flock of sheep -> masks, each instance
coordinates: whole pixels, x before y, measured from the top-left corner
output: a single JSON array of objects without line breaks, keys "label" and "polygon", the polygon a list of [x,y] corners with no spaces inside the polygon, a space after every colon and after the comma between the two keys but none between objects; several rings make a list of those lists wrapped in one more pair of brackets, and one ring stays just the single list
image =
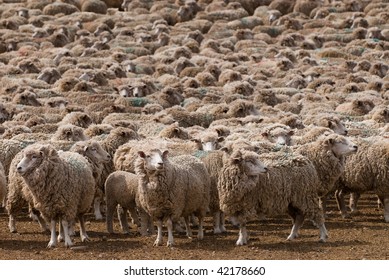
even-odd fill
[{"label": "flock of sheep", "polygon": [[239,236],[235,245],[245,245],[248,241],[247,222],[286,213],[292,218],[292,228],[288,240],[296,239],[305,219],[312,221],[319,228],[319,241],[326,242],[328,235],[325,224],[327,200],[335,196],[341,215],[345,218],[349,216],[344,195],[350,194],[350,211],[356,213],[358,199],[363,193],[372,192],[378,196],[378,207],[383,207],[385,221],[389,223],[389,125],[389,64],[389,1],[368,0],[126,0],[122,1],[108,0],[2,0],[0,6],[0,164],[0,198],[9,217],[9,230],[17,233],[16,220],[26,206],[30,217],[37,220],[42,230],[50,230],[49,249],[62,240],[67,248],[73,245],[74,225],[79,222],[81,241],[89,241],[84,216],[92,210],[96,220],[106,219],[107,232],[112,233],[116,212],[124,234],[130,232],[129,216],[141,235],[157,234],[154,246],[163,245],[163,225],[168,231],[167,246],[173,246],[175,232],[182,231],[192,238],[192,225],[197,225],[197,239],[204,239],[204,218],[212,215],[214,235],[226,232],[225,220],[239,227]]}]

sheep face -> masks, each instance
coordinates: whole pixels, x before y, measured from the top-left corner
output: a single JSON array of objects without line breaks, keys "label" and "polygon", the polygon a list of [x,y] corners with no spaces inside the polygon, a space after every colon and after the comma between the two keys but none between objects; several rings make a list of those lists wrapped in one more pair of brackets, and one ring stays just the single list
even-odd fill
[{"label": "sheep face", "polygon": [[153,172],[162,171],[164,170],[164,162],[167,158],[168,151],[163,152],[158,149],[154,149],[147,153],[140,151],[138,153],[139,156],[144,159],[144,165],[145,169],[149,172]]},{"label": "sheep face", "polygon": [[343,123],[339,120],[333,119],[335,120],[329,120],[328,123],[328,128],[332,129],[334,132],[340,135],[347,135],[348,132],[346,128]]},{"label": "sheep face", "polygon": [[277,145],[286,146],[290,146],[291,144],[291,136],[295,133],[291,130],[284,130],[286,129],[279,127],[281,128],[276,128],[268,132],[263,132],[262,135],[264,137],[269,141],[276,144]]},{"label": "sheep face", "polygon": [[259,156],[257,153],[250,151],[235,151],[231,156],[231,160],[233,164],[241,165],[243,172],[248,176],[258,176],[259,174],[266,173],[267,171],[267,167],[260,161]]},{"label": "sheep face", "polygon": [[333,134],[328,136],[327,136],[325,140],[325,143],[334,154],[338,157],[346,156],[350,154],[354,153],[357,151],[358,147],[356,144],[344,137],[339,135]]},{"label": "sheep face", "polygon": [[23,154],[23,157],[19,163],[18,163],[16,168],[18,173],[22,176],[29,174],[38,168],[46,158],[50,157],[58,157],[58,156],[57,152],[53,149],[47,146],[43,146],[38,149],[34,148],[31,147],[26,149]]},{"label": "sheep face", "polygon": [[94,141],[91,142],[86,144],[83,149],[84,151],[84,155],[96,163],[106,163],[110,161],[111,161],[111,157],[101,146],[98,142]]}]

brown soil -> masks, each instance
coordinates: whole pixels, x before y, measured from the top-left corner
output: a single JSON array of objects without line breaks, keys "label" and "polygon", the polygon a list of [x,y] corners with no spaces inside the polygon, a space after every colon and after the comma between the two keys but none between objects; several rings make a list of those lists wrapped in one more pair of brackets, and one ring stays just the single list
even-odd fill
[{"label": "brown soil", "polygon": [[110,235],[106,233],[104,221],[97,222],[93,220],[93,216],[89,214],[87,228],[91,241],[82,245],[78,236],[74,238],[74,247],[67,250],[61,242],[56,249],[45,249],[49,239],[49,235],[41,233],[38,224],[34,222],[25,214],[18,217],[17,222],[18,233],[9,233],[8,228],[8,218],[2,209],[0,216],[0,258],[16,260],[26,259],[43,260],[64,260],[71,259],[82,260],[143,259],[182,259],[186,260],[203,259],[221,260],[244,259],[288,260],[295,259],[313,259],[317,260],[338,259],[351,260],[360,259],[389,259],[389,246],[388,225],[384,222],[382,209],[376,209],[376,199],[370,195],[366,195],[361,198],[359,205],[360,213],[355,215],[350,220],[345,220],[340,217],[333,201],[330,204],[330,211],[326,224],[329,234],[328,243],[318,243],[319,231],[307,220],[300,232],[300,237],[292,242],[285,241],[291,228],[291,221],[286,215],[259,222],[249,223],[250,240],[247,246],[234,246],[239,231],[231,225],[227,224],[228,233],[221,235],[212,235],[211,218],[206,219],[206,232],[204,240],[190,239],[182,235],[175,234],[175,248],[153,247],[155,236],[143,237],[136,234],[136,227],[132,228],[132,234],[126,235],[119,233],[119,225],[115,220],[115,228],[116,234]]}]

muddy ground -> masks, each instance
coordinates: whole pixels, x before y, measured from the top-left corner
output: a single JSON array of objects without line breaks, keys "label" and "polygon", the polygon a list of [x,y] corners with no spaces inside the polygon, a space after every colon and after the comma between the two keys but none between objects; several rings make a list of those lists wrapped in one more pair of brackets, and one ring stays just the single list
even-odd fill
[{"label": "muddy ground", "polygon": [[248,246],[238,247],[234,245],[239,231],[230,224],[227,224],[228,233],[221,235],[213,235],[211,219],[207,218],[205,227],[206,231],[204,240],[199,241],[195,238],[189,239],[182,235],[175,234],[175,248],[153,247],[155,236],[143,237],[137,235],[135,226],[130,235],[119,234],[119,226],[116,219],[115,228],[117,233],[110,235],[106,233],[104,221],[94,221],[92,215],[87,215],[88,223],[87,228],[91,241],[85,244],[81,243],[78,236],[74,238],[74,249],[66,249],[62,242],[56,249],[45,249],[49,239],[49,235],[41,233],[38,224],[30,220],[25,213],[19,216],[17,220],[18,233],[10,233],[7,226],[8,220],[5,210],[0,210],[0,258],[4,260],[69,260],[113,260],[117,259],[124,260],[178,259],[189,260],[199,259],[222,260],[244,259],[285,260],[303,259],[324,260],[355,260],[364,259],[385,260],[389,258],[389,238],[388,231],[389,225],[384,222],[382,209],[376,209],[376,198],[371,195],[366,195],[361,198],[359,205],[360,213],[347,220],[342,219],[338,213],[334,201],[329,202],[330,211],[326,224],[329,234],[328,242],[323,244],[318,242],[319,231],[307,220],[301,230],[299,238],[291,242],[285,241],[291,228],[291,220],[286,216],[276,217],[259,222],[252,222],[249,226],[250,238]]}]

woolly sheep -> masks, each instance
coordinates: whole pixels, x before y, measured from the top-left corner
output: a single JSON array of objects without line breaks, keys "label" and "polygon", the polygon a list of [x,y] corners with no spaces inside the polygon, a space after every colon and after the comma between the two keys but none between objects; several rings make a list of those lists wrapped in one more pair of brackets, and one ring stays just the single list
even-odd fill
[{"label": "woolly sheep", "polygon": [[69,151],[78,153],[84,156],[88,160],[92,167],[93,175],[96,183],[95,186],[94,211],[95,217],[99,217],[100,213],[100,203],[101,195],[99,187],[101,183],[101,178],[105,162],[106,163],[112,161],[112,157],[105,151],[97,141],[93,140],[89,140],[87,141],[78,141],[71,147]]},{"label": "woolly sheep", "polygon": [[296,151],[305,156],[310,160],[315,167],[319,178],[319,184],[317,187],[319,196],[321,201],[324,214],[326,213],[326,196],[330,194],[335,188],[335,184],[343,173],[345,164],[346,157],[351,154],[357,152],[358,146],[343,136],[332,133],[332,134],[319,137],[316,141],[297,147]]},{"label": "woolly sheep", "polygon": [[49,249],[57,245],[56,226],[58,220],[60,223],[60,229],[58,239],[64,238],[65,246],[69,247],[73,245],[69,235],[69,227],[77,218],[80,223],[80,235],[83,242],[89,240],[85,227],[84,215],[89,209],[92,203],[95,190],[95,183],[90,165],[84,157],[76,153],[64,152],[59,153],[50,145],[38,145],[34,146],[30,146],[23,151],[23,157],[16,167],[18,173],[22,176],[24,181],[31,192],[34,200],[34,207],[40,211],[45,220],[50,221],[51,238],[48,244]]},{"label": "woolly sheep", "polygon": [[192,236],[189,221],[190,215],[195,214],[199,219],[198,239],[203,239],[203,219],[209,206],[209,188],[210,180],[208,172],[204,165],[200,160],[193,156],[188,155],[178,156],[169,160],[167,157],[168,151],[162,152],[156,148],[149,153],[139,152],[139,156],[135,164],[136,165],[135,172],[139,177],[139,183],[138,188],[140,204],[151,217],[157,221],[158,234],[154,244],[156,247],[162,245],[162,225],[165,221],[168,229],[168,239],[167,246],[174,246],[173,231],[173,223],[184,217],[188,237]]},{"label": "woolly sheep", "polygon": [[293,223],[292,231],[287,239],[292,240],[298,237],[298,231],[302,225],[305,218],[312,220],[318,227],[320,232],[320,242],[325,242],[327,238],[327,231],[325,227],[323,212],[319,205],[319,199],[316,187],[319,183],[318,175],[312,163],[305,157],[301,155],[284,151],[265,153],[260,155],[260,160],[268,169],[267,175],[260,175],[257,184],[254,194],[258,202],[257,213],[267,216],[271,216],[284,213],[288,213],[292,217]]},{"label": "woolly sheep", "polygon": [[51,138],[51,140],[56,141],[60,140],[73,141],[84,141],[88,139],[84,133],[84,129],[81,127],[71,124],[65,124],[60,126],[59,126],[57,130]]},{"label": "woolly sheep", "polygon": [[219,174],[217,186],[220,198],[220,208],[224,213],[237,221],[239,225],[239,237],[235,245],[243,245],[247,244],[248,238],[246,223],[248,220],[248,215],[256,208],[257,196],[251,194],[256,190],[258,179],[258,175],[267,171],[267,169],[259,159],[259,155],[257,153],[250,151],[240,150],[233,153],[226,162],[220,171]]},{"label": "woolly sheep", "polygon": [[[388,181],[386,178],[387,170],[387,158],[389,143],[385,138],[378,136],[373,137],[353,139],[358,146],[358,151],[355,153],[347,157],[345,164],[344,172],[337,183],[337,189],[335,195],[339,209],[343,218],[349,217],[344,202],[344,197],[346,193],[353,192],[357,194],[362,194],[369,191],[373,191],[377,195],[384,206],[384,217],[386,222],[389,222],[388,195],[387,187]],[[356,204],[356,202],[351,201],[351,204]],[[351,208],[355,211],[355,205]]]}]

